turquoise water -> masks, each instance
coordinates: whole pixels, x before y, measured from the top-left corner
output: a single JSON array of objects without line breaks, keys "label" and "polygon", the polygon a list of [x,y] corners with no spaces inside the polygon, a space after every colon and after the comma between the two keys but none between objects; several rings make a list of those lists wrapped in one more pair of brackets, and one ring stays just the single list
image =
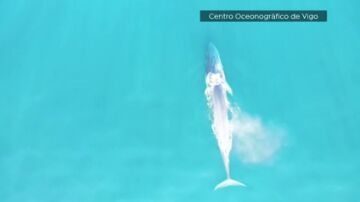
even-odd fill
[{"label": "turquoise water", "polygon": [[[265,1],[205,1],[196,3],[192,1],[107,1],[93,0],[89,1],[1,0],[0,6],[0,202],[95,201],[243,201],[360,201],[360,162],[359,158],[360,100],[360,24],[359,1]],[[204,63],[205,47],[210,40],[219,48],[227,79],[234,92],[232,99],[248,112],[261,117],[264,122],[283,128],[287,132],[281,149],[270,162],[259,165],[244,164],[233,155],[231,161],[232,176],[246,183],[247,188],[230,188],[213,192],[214,186],[224,179],[225,171],[211,130],[205,96]],[[199,9],[328,9],[328,23],[199,23]]]}]

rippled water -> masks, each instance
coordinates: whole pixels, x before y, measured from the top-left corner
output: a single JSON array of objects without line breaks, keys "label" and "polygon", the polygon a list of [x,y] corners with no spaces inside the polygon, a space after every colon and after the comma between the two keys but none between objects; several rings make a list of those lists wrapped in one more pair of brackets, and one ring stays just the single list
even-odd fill
[{"label": "rippled water", "polygon": [[[166,1],[87,1],[1,0],[0,8],[0,202],[93,201],[267,201],[359,201],[359,169],[360,77],[360,25],[359,2],[354,0],[343,1],[289,1],[285,2],[237,1],[170,2]],[[281,149],[271,160],[261,164],[243,163],[235,153],[231,156],[231,168],[233,177],[246,182],[247,188],[234,187],[213,192],[213,186],[222,180],[225,175],[220,155],[210,126],[209,115],[204,94],[205,52],[208,41],[215,43],[220,52],[228,81],[234,92],[232,99],[243,109],[260,118],[265,124],[287,130]],[[199,23],[199,9],[328,9],[328,23]]]}]

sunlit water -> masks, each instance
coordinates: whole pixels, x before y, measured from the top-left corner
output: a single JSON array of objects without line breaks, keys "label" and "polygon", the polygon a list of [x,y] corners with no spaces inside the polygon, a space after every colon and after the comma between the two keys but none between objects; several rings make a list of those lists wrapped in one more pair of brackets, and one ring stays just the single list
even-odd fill
[{"label": "sunlit water", "polygon": [[[0,202],[95,201],[240,201],[244,202],[265,201],[356,201],[360,199],[359,155],[360,99],[360,56],[359,1],[289,1],[285,2],[243,1],[204,1],[200,3],[180,1],[81,1],[1,0],[0,6]],[[230,155],[232,177],[247,183],[247,188],[232,187],[214,192],[213,186],[224,179],[224,169],[216,140],[212,135],[204,91],[204,72],[206,44],[211,40],[220,51],[227,78],[234,92],[232,99],[242,109],[268,127],[285,131],[279,151],[266,161],[254,164],[254,158],[245,159],[241,149]],[[199,9],[328,9],[329,21],[325,23],[199,23]]]}]

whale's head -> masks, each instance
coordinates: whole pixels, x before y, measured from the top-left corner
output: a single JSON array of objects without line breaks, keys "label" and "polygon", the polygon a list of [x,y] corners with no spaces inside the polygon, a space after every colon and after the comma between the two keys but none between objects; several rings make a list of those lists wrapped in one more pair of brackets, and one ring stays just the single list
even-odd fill
[{"label": "whale's head", "polygon": [[206,68],[206,74],[210,73],[218,73],[222,72],[222,67],[219,53],[217,49],[214,44],[210,42],[208,45],[206,57],[206,63],[207,61]]}]

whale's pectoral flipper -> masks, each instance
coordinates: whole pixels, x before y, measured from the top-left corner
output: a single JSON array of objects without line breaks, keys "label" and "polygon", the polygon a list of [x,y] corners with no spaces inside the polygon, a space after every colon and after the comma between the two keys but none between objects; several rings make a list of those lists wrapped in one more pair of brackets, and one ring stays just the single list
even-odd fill
[{"label": "whale's pectoral flipper", "polygon": [[246,185],[238,181],[234,180],[230,178],[227,179],[217,185],[214,189],[215,190],[230,186],[241,186],[245,187]]}]

